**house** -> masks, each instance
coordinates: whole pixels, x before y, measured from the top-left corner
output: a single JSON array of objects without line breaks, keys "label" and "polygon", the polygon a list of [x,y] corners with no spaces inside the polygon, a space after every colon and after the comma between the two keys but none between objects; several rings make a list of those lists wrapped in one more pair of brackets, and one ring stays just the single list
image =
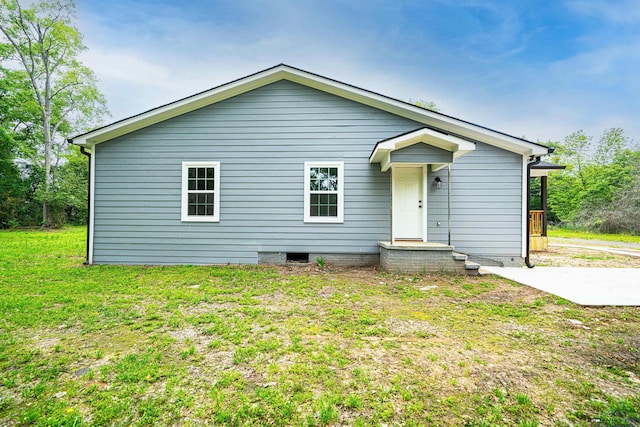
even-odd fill
[{"label": "house", "polygon": [[550,152],[548,147],[283,64],[94,130],[71,139],[90,159],[90,192],[87,251],[87,264],[172,264],[283,263],[289,261],[311,261],[323,256],[330,263],[353,265],[381,263],[384,268],[414,272],[476,268],[469,260],[496,265],[519,265],[528,260],[528,184],[531,164]]}]

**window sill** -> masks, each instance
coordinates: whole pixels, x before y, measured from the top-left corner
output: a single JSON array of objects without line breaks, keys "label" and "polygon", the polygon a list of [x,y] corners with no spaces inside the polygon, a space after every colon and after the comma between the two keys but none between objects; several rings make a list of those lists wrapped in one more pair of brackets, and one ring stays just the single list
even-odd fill
[{"label": "window sill", "polygon": [[211,222],[215,223],[220,222],[220,218],[210,218],[202,217],[204,218],[192,217],[183,217],[182,219],[181,217],[181,222]]},{"label": "window sill", "polygon": [[325,218],[327,217],[319,219],[313,218],[306,218],[304,219],[304,223],[319,223],[336,224],[340,224],[345,222],[342,218]]}]

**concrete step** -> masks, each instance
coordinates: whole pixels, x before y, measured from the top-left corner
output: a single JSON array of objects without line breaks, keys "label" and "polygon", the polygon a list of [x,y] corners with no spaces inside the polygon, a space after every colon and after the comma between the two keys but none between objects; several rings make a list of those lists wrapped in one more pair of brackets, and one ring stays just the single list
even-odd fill
[{"label": "concrete step", "polygon": [[466,261],[468,257],[466,256],[468,255],[460,253],[454,252],[452,252],[452,257],[453,255],[454,260],[459,261]]},{"label": "concrete step", "polygon": [[477,263],[470,261],[466,261],[465,264],[465,269],[468,270],[473,271],[477,271],[480,269],[481,265]]}]

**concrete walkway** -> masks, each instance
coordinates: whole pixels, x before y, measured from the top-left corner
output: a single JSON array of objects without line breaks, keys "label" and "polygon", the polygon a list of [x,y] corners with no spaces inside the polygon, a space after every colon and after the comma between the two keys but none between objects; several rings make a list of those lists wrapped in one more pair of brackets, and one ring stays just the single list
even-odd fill
[{"label": "concrete walkway", "polygon": [[590,268],[568,267],[536,267],[532,269],[526,268],[484,267],[480,268],[480,274],[495,274],[525,285],[556,295],[581,305],[600,306],[640,306],[640,269],[634,268]]}]

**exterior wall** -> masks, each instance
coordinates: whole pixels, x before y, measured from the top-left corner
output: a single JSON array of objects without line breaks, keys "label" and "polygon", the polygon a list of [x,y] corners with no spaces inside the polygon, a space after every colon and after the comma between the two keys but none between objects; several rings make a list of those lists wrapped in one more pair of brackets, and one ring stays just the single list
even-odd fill
[{"label": "exterior wall", "polygon": [[[390,239],[390,173],[381,173],[379,165],[369,164],[368,159],[375,142],[421,127],[418,123],[329,94],[286,81],[280,81],[95,146],[95,190],[94,263],[173,264],[258,263],[260,253],[300,252],[314,254],[346,254],[364,259],[374,259],[379,255],[378,241]],[[305,161],[344,161],[344,224],[309,224],[303,222],[303,178]],[[181,165],[182,161],[220,161],[220,223],[181,222]]]},{"label": "exterior wall", "polygon": [[450,163],[452,160],[452,153],[448,151],[422,143],[417,143],[412,145],[392,152],[390,156],[390,160],[392,163],[396,162],[423,163],[429,164],[434,163]]},{"label": "exterior wall", "polygon": [[[451,208],[452,212],[451,235],[451,243],[457,251],[474,256],[475,261],[483,258],[497,259],[507,264],[522,264],[522,171],[523,165],[522,156],[482,143],[476,143],[476,150],[457,160],[451,167]],[[427,202],[428,206],[428,240],[447,244],[447,168],[440,171],[429,173]],[[435,176],[441,176],[442,188],[438,189],[435,183]]]}]

